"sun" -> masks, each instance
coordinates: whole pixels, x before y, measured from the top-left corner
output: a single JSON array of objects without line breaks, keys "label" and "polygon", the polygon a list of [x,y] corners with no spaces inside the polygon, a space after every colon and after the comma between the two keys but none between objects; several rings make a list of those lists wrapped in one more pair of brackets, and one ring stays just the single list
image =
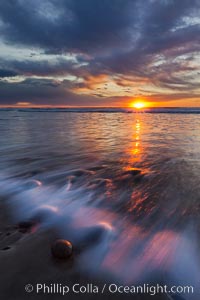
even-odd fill
[{"label": "sun", "polygon": [[131,103],[131,105],[130,106],[137,109],[141,109],[145,107],[146,107],[146,103],[142,101],[138,101]]},{"label": "sun", "polygon": [[145,107],[145,104],[142,102],[135,102],[134,104],[134,108],[140,109]]}]

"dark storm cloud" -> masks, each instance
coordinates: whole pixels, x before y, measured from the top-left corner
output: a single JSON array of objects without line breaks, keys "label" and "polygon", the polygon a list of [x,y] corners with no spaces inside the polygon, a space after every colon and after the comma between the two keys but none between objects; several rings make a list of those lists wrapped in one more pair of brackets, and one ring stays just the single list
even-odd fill
[{"label": "dark storm cloud", "polygon": [[0,78],[13,77],[18,75],[18,73],[14,71],[6,69],[0,69]]},{"label": "dark storm cloud", "polygon": [[5,39],[11,43],[17,43],[30,46],[38,46],[45,49],[48,52],[59,53],[65,51],[73,50],[79,52],[90,52],[94,50],[102,51],[106,47],[115,45],[118,46],[121,41],[126,42],[129,35],[127,29],[132,26],[134,15],[134,1],[127,1],[117,0],[113,1],[105,0],[86,0],[82,1],[66,0],[61,0],[57,1],[53,0],[46,1],[32,0],[4,0],[0,2],[0,13],[3,24],[1,33]]},{"label": "dark storm cloud", "polygon": [[79,95],[69,91],[70,81],[65,80],[59,83],[57,81],[48,79],[27,79],[20,82],[16,82],[12,83],[5,81],[0,81],[0,104],[9,105],[15,105],[18,103],[29,103],[32,105],[49,105],[58,106],[62,105],[71,106],[88,106],[88,104],[92,106],[105,106],[109,104],[109,102],[115,103],[120,106],[121,101],[121,97],[112,97],[104,98],[101,94],[85,95]]},{"label": "dark storm cloud", "polygon": [[88,105],[88,102],[95,105],[105,105],[106,102],[99,101],[98,97],[89,96],[83,95],[78,95],[73,93],[68,90],[68,84],[66,81],[59,84],[52,80],[42,79],[28,79],[21,82],[17,82],[13,83],[0,81],[0,91],[1,89],[0,98],[0,104],[13,105],[19,102],[28,102],[35,105],[41,104],[44,105]]},{"label": "dark storm cloud", "polygon": [[22,60],[10,60],[0,59],[0,66],[4,66],[8,68],[14,70],[9,72],[13,73],[11,72],[16,73],[21,75],[30,76],[34,75],[35,76],[39,76],[43,77],[48,76],[59,76],[71,74],[72,75],[77,73],[77,67],[79,67],[79,64],[62,58],[58,58],[54,61],[47,60],[26,60],[28,59]]},{"label": "dark storm cloud", "polygon": [[18,101],[26,101],[31,102],[31,101],[40,97],[43,98],[49,98],[63,95],[63,94],[60,90],[53,86],[53,82],[52,82],[48,80],[27,79],[21,82],[12,82],[12,83],[4,81],[0,81],[0,91],[1,89],[0,97],[0,101],[4,102],[6,98],[6,104],[13,104],[17,102]]},{"label": "dark storm cloud", "polygon": [[[156,87],[169,89],[191,91],[197,89],[198,85],[193,82],[193,76],[190,72],[196,72],[198,66],[191,65],[194,59],[193,55],[200,51],[200,25],[199,21],[200,5],[200,0],[112,0],[86,0],[82,1],[70,0],[1,0],[0,5],[0,30],[1,38],[7,43],[14,47],[19,45],[31,48],[38,48],[44,53],[57,55],[56,61],[51,59],[39,60],[34,56],[34,60],[0,60],[0,68],[8,72],[8,76],[4,76],[0,70],[0,77],[9,77],[9,74],[19,74],[27,77],[36,76],[40,77],[73,75],[84,80],[78,85],[90,87],[92,77],[97,77],[103,75],[118,75],[118,82],[120,86],[120,76],[128,75],[134,81],[139,77],[150,82]],[[63,99],[59,93],[66,95],[66,89],[69,94],[72,85],[61,83],[50,96],[56,97],[56,93]],[[32,81],[30,86],[27,81],[23,88],[23,93],[27,93],[27,97],[35,94],[34,87],[39,83]],[[13,97],[18,97],[22,85],[10,83],[9,90]],[[60,57],[60,54],[77,54],[77,62],[67,61]],[[44,97],[45,89],[49,93],[50,86],[45,85],[43,80],[43,91],[40,97]],[[6,91],[7,98],[9,93],[6,87]],[[12,89],[17,92],[12,94]]]}]

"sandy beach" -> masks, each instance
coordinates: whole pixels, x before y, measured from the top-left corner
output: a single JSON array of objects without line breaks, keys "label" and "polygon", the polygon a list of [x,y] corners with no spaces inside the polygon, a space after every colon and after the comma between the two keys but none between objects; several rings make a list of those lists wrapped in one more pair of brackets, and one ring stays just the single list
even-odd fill
[{"label": "sandy beach", "polygon": [[[102,299],[106,297],[117,299],[123,297],[134,299],[169,299],[164,295],[156,295],[120,292],[109,292],[110,283],[122,286],[154,285],[181,286],[194,286],[195,293],[191,294],[187,292],[176,295],[177,299],[198,299],[198,279],[200,275],[198,249],[198,213],[199,189],[199,138],[198,134],[199,114],[186,114],[184,126],[182,112],[177,115],[168,113],[164,114],[157,113],[132,114],[125,111],[113,112],[98,112],[38,111],[2,111],[0,125],[3,126],[9,117],[10,126],[1,137],[0,156],[0,233],[0,255],[1,277],[0,294],[7,300],[43,299],[73,298]],[[60,239],[70,241],[73,249],[72,254],[63,259],[58,259],[51,247]],[[59,290],[64,286],[68,286],[70,290],[63,296]],[[83,286],[86,292],[72,291],[75,284],[77,289]],[[38,284],[46,286],[45,294],[42,286],[37,292]],[[27,133],[24,121],[29,129]],[[110,125],[114,129],[110,133]],[[13,134],[13,126],[17,134]],[[164,134],[168,127],[168,135]],[[105,291],[101,292],[106,283]]]},{"label": "sandy beach", "polygon": [[[64,299],[67,297],[71,299],[108,299],[121,299],[121,293],[112,294],[106,291],[104,294],[93,292],[97,286],[100,291],[105,283],[94,278],[85,276],[76,269],[74,262],[79,257],[79,252],[75,248],[71,258],[67,260],[61,260],[53,258],[51,252],[51,246],[54,240],[60,236],[53,229],[45,230],[38,230],[34,232],[20,232],[19,224],[14,224],[10,215],[8,206],[5,199],[1,199],[0,208],[0,264],[1,268],[0,283],[0,293],[6,300],[47,299]],[[35,288],[38,283],[47,284],[45,285],[52,288],[53,293],[48,293],[48,288],[45,292],[36,293],[36,291],[26,292],[25,288],[29,283]],[[123,298],[139,300],[145,300],[149,299],[150,295],[129,295],[123,294]],[[68,285],[72,290],[68,294],[64,295],[62,293],[61,285]],[[155,295],[152,299],[161,300],[169,299],[166,295]],[[79,292],[79,287],[83,286],[87,288],[87,292],[83,293]],[[76,284],[75,293],[71,288]]]}]

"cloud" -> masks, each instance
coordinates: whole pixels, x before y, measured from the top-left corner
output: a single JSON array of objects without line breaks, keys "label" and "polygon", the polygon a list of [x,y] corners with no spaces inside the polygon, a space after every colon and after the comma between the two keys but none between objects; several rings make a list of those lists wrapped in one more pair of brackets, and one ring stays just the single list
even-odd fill
[{"label": "cloud", "polygon": [[0,81],[0,91],[1,89],[0,98],[0,105],[14,105],[17,103],[30,103],[34,105],[52,105],[56,106],[65,105],[69,105],[73,106],[80,105],[86,106],[90,103],[95,106],[99,106],[110,105],[107,98],[104,102],[100,99],[100,95],[87,96],[89,95],[78,95],[74,93],[69,91],[68,87],[68,83],[66,80],[63,82],[58,84],[58,83],[52,80],[42,79],[27,79],[21,82],[16,82],[12,83],[4,81]]},{"label": "cloud", "polygon": [[13,77],[18,75],[18,73],[14,71],[6,69],[0,69],[0,78]]},{"label": "cloud", "polygon": [[[50,60],[32,60],[28,59],[20,60],[12,60],[0,59],[0,66],[3,66],[13,70],[14,71],[9,71],[11,72],[22,75],[27,76],[39,76],[43,77],[52,76],[62,76],[70,74],[76,74],[76,70],[78,65],[78,63],[73,62],[73,61],[62,58],[56,58],[58,59]],[[12,75],[15,76],[17,75]]]},{"label": "cloud", "polygon": [[[116,87],[125,91],[124,97],[131,93],[133,86],[140,85],[140,90],[151,90],[153,95],[169,93],[175,95],[184,93],[185,97],[188,93],[196,95],[199,91],[199,81],[200,21],[199,17],[200,9],[200,2],[196,0],[184,0],[180,1],[168,0],[113,0],[86,0],[82,1],[66,0],[12,0],[8,1],[4,0],[0,2],[0,32],[2,41],[14,49],[32,49],[37,53],[42,53],[42,59],[39,55],[23,58],[0,57],[0,78],[12,77],[20,75],[25,79],[22,84],[13,82],[1,83],[4,87],[4,99],[10,99],[9,93],[14,98],[37,98],[33,87],[41,83],[48,96],[49,89],[53,89],[50,98],[63,99],[68,95],[78,102],[84,97],[81,93],[89,92],[88,102],[97,99],[91,95],[98,95],[100,99],[105,97],[105,93],[97,91],[99,83],[103,85],[106,81],[115,83]],[[75,80],[70,81],[57,80],[58,77],[67,78],[67,76],[74,76]],[[113,101],[111,90],[107,100]],[[46,94],[42,91],[40,97],[46,99]],[[110,85],[103,91],[109,94]],[[42,77],[34,82],[34,77]]]},{"label": "cloud", "polygon": [[62,0],[58,1],[52,0],[47,1],[31,0],[13,0],[9,1],[1,1],[0,6],[0,11],[2,22],[2,26],[1,33],[6,40],[11,43],[45,48],[47,52],[58,53],[69,51],[86,52],[90,53],[94,51],[102,51],[106,47],[115,45],[119,47],[119,43],[126,40],[128,32],[123,30],[130,28],[134,16],[133,1],[127,1],[116,0],[112,3],[108,0],[95,0],[76,1],[70,0],[66,1]]}]

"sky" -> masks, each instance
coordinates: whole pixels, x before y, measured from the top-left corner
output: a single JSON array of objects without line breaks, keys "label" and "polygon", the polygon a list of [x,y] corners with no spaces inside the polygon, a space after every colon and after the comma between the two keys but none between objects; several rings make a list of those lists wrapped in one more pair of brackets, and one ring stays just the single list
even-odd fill
[{"label": "sky", "polygon": [[147,106],[169,106],[196,107],[200,106],[200,0],[194,0],[58,0],[0,0],[0,106],[80,106],[121,107],[130,106],[134,102],[145,102]]}]

